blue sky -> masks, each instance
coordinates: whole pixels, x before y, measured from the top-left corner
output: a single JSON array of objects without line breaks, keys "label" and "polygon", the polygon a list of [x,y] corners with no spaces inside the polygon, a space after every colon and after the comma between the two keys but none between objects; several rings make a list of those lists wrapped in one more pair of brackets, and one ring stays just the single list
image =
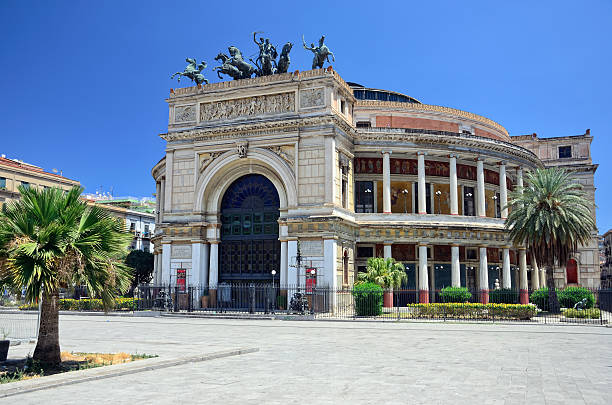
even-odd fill
[{"label": "blue sky", "polygon": [[204,72],[211,81],[219,81],[210,69],[217,64],[212,58],[233,43],[249,56],[257,52],[250,33],[263,30],[276,44],[294,41],[291,70],[309,70],[312,55],[299,47],[302,33],[312,43],[323,33],[336,57],[334,67],[347,81],[402,92],[427,103],[455,107],[488,117],[504,125],[512,135],[536,132],[541,137],[577,135],[590,128],[593,136],[592,159],[600,165],[596,175],[599,233],[612,229],[612,214],[606,207],[612,195],[610,166],[607,160],[612,149],[611,132],[612,1],[524,1],[502,2],[481,1],[375,2],[240,2],[186,2],[86,1],[76,2],[2,1],[0,5],[0,87],[3,96],[0,101],[3,122],[0,152],[49,169],[58,167],[66,176],[80,180],[88,192],[112,189],[115,195],[149,196],[156,190],[149,170],[163,156],[164,143],[157,135],[167,130],[167,106],[164,100],[177,83],[169,79],[170,74],[184,68],[186,55],[207,61],[210,67]]}]

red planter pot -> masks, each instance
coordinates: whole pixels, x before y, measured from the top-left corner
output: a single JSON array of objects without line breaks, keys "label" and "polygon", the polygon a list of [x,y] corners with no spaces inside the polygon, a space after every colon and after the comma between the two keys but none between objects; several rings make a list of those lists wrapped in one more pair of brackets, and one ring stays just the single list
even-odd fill
[{"label": "red planter pot", "polygon": [[383,306],[386,308],[391,308],[394,306],[393,303],[393,292],[391,291],[385,291],[383,297]]}]

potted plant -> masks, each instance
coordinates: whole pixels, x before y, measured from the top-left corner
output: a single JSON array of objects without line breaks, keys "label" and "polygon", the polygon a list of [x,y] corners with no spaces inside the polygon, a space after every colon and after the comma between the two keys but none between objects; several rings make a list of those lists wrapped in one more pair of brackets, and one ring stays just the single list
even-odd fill
[{"label": "potted plant", "polygon": [[376,284],[385,289],[383,297],[383,306],[387,308],[393,307],[393,288],[397,288],[401,286],[403,282],[407,282],[407,277],[404,265],[396,261],[392,258],[375,258],[373,257],[368,259],[366,272],[360,272],[358,275],[359,282],[368,282]]},{"label": "potted plant", "polygon": [[2,362],[6,361],[10,344],[10,340],[6,339],[7,333],[3,330],[5,329],[0,329],[0,335],[2,339],[0,341],[0,362]]}]

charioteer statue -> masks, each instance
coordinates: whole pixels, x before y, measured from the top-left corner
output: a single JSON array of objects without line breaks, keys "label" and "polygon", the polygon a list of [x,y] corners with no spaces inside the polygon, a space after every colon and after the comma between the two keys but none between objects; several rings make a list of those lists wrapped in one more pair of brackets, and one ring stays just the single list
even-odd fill
[{"label": "charioteer statue", "polygon": [[312,65],[312,69],[323,68],[323,64],[327,61],[328,63],[332,63],[328,60],[330,55],[335,63],[335,59],[334,55],[324,43],[325,37],[324,34],[320,39],[317,47],[312,42],[309,48],[305,41],[303,35],[303,45],[304,49],[309,50],[314,54]]},{"label": "charioteer statue", "polygon": [[189,78],[197,84],[200,85],[204,83],[208,84],[209,82],[201,73],[202,70],[208,66],[204,60],[199,64],[197,64],[196,60],[191,58],[186,58],[186,62],[189,63],[183,72],[177,72],[171,75],[171,79],[178,75],[178,82],[180,82],[181,76]]}]

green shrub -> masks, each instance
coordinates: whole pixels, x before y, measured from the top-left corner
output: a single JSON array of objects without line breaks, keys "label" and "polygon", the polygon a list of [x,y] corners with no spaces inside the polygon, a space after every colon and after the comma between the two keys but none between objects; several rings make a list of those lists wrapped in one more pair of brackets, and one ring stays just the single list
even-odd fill
[{"label": "green shrub", "polygon": [[585,307],[586,309],[593,308],[595,302],[595,298],[593,293],[589,289],[581,287],[574,287],[570,286],[559,292],[558,295],[559,302],[562,307],[569,308],[573,308],[575,304],[581,301],[586,298],[587,299]]},{"label": "green shrub", "polygon": [[[101,299],[83,299],[79,300],[71,299],[59,299],[59,310],[68,311],[66,310],[75,311],[103,311],[104,309]],[[111,311],[124,310],[132,311],[137,309],[138,299],[132,298],[116,298],[113,305],[110,309]],[[33,310],[38,308],[38,304],[28,304],[18,307],[22,310]]]},{"label": "green shrub", "polygon": [[471,299],[472,295],[467,288],[463,287],[445,287],[440,290],[439,295],[441,301],[447,303],[462,303],[467,302]]},{"label": "green shrub", "polygon": [[516,304],[519,303],[519,292],[508,288],[502,288],[500,289],[494,289],[489,292],[489,302],[494,303]]},{"label": "green shrub", "polygon": [[355,311],[357,316],[374,316],[382,314],[383,296],[383,289],[379,285],[372,283],[366,282],[355,285],[352,292],[355,302]]},{"label": "green shrub", "polygon": [[596,308],[587,309],[583,310],[578,310],[571,308],[564,311],[563,315],[568,318],[581,318],[600,319],[600,310]]},{"label": "green shrub", "polygon": [[508,304],[501,304],[491,303],[487,304],[473,303],[431,303],[429,304],[408,304],[409,311],[407,317],[416,318],[456,318],[479,319],[515,319],[526,320],[536,316],[537,310],[534,305]]},{"label": "green shrub", "polygon": [[530,296],[530,302],[535,305],[542,310],[549,307],[548,306],[548,287],[544,287],[537,290],[533,291],[531,295]]}]

